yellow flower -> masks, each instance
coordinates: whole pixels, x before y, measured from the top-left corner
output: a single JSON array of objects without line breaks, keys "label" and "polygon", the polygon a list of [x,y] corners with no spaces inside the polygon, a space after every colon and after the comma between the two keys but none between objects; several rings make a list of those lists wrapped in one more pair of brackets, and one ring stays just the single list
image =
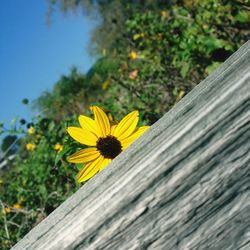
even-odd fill
[{"label": "yellow flower", "polygon": [[22,208],[21,207],[21,204],[19,203],[15,203],[13,206],[13,208],[18,209]]},{"label": "yellow flower", "polygon": [[140,38],[142,38],[146,35],[144,33],[140,33],[138,34],[134,34],[133,36],[133,40],[136,40]]},{"label": "yellow flower", "polygon": [[162,17],[167,18],[169,14],[168,13],[165,9],[164,11],[161,11],[161,15]]},{"label": "yellow flower", "polygon": [[10,213],[11,209],[8,207],[4,207],[3,209],[3,213],[6,214]]},{"label": "yellow flower", "polygon": [[0,185],[4,183],[4,182],[1,178],[0,181]]},{"label": "yellow flower", "polygon": [[138,72],[140,72],[136,69],[132,71],[129,73],[129,79],[133,80],[136,79],[137,75],[138,77]]},{"label": "yellow flower", "polygon": [[35,147],[36,147],[35,144],[31,143],[27,143],[26,145],[26,149],[29,151],[34,151]]},{"label": "yellow flower", "polygon": [[54,146],[54,150],[58,152],[62,151],[63,150],[63,146],[59,143],[56,143]]},{"label": "yellow flower", "polygon": [[32,125],[28,130],[28,134],[30,135],[34,134],[35,130],[35,129]]},{"label": "yellow flower", "polygon": [[133,51],[129,54],[129,57],[133,60],[135,60],[137,57],[137,53]]},{"label": "yellow flower", "polygon": [[124,150],[146,131],[150,126],[145,126],[138,128],[136,128],[139,119],[138,115],[139,115],[138,111],[133,111],[126,116],[116,125],[111,125],[108,117],[102,109],[96,106],[92,106],[90,109],[94,114],[94,119],[81,115],[79,117],[79,122],[81,127],[68,127],[67,130],[70,136],[75,140],[90,147],[81,150],[68,157],[68,161],[72,163],[82,163],[86,165],[80,170],[77,176],[78,182],[82,182],[87,180],[94,176],[99,171],[106,167],[114,158]]},{"label": "yellow flower", "polygon": [[105,90],[107,89],[110,84],[110,82],[108,78],[107,80],[105,80],[102,84],[102,89]]},{"label": "yellow flower", "polygon": [[185,95],[185,92],[182,90],[181,90],[178,96],[179,100],[180,99]]}]

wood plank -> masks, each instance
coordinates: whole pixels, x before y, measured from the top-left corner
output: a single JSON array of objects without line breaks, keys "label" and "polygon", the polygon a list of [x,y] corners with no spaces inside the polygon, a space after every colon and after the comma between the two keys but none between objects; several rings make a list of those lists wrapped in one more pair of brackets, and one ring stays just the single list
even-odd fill
[{"label": "wood plank", "polygon": [[24,249],[126,249],[183,249],[210,249],[214,250],[219,249],[245,250],[250,249],[250,41],[244,45],[234,54],[215,72],[195,88],[126,151],[121,154],[105,169],[91,180],[66,201],[13,247],[13,250]]}]

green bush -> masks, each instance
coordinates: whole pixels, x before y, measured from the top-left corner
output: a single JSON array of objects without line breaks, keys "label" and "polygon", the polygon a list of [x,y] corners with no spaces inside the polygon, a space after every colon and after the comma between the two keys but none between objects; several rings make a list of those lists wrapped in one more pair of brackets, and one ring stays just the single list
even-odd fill
[{"label": "green bush", "polygon": [[[239,4],[230,4],[225,1],[212,0],[206,1],[200,1],[184,1],[184,4],[175,4],[168,10],[147,10],[142,13],[137,11],[125,23],[125,31],[124,42],[126,46],[117,48],[113,56],[120,61],[120,69],[115,73],[110,75],[110,87],[107,91],[109,97],[113,97],[111,102],[109,98],[105,98],[104,102],[111,110],[116,107],[117,110],[131,109],[138,109],[144,112],[144,120],[152,124],[174,105],[188,92],[197,84],[213,71],[246,41],[249,34],[246,21],[250,19],[249,13],[243,10]],[[133,59],[128,55],[132,52],[138,55]],[[132,78],[131,73],[136,72]]]},{"label": "green bush", "polygon": [[[42,220],[66,199],[70,195],[77,190],[78,185],[74,179],[77,169],[72,165],[68,164],[65,158],[67,153],[73,149],[74,145],[67,143],[68,146],[64,146],[67,139],[65,129],[67,121],[63,121],[59,124],[52,120],[41,118],[34,126],[26,136],[21,139],[21,145],[18,153],[9,171],[2,172],[0,187],[2,208],[0,209],[6,212],[0,214],[1,222],[1,228],[0,233],[1,245],[7,248],[26,234],[31,228]],[[6,219],[9,233],[9,240],[3,224]]]}]

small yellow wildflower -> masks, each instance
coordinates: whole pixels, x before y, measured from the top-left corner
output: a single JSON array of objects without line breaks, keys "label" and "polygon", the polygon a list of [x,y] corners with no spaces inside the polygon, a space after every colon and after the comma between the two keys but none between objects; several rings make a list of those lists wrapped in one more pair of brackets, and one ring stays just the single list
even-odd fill
[{"label": "small yellow wildflower", "polygon": [[2,185],[4,183],[2,179],[0,179],[0,185]]},{"label": "small yellow wildflower", "polygon": [[105,80],[102,84],[102,89],[105,90],[107,89],[110,83],[109,79]]},{"label": "small yellow wildflower", "polygon": [[28,134],[31,135],[35,133],[35,129],[32,125],[28,130]]},{"label": "small yellow wildflower", "polygon": [[139,71],[136,69],[132,71],[129,73],[129,79],[133,80],[137,78],[138,74]]},{"label": "small yellow wildflower", "polygon": [[31,143],[27,143],[26,146],[26,150],[30,151],[34,151],[34,150],[36,146],[35,144]]},{"label": "small yellow wildflower", "polygon": [[61,143],[56,143],[54,146],[54,150],[58,152],[62,151],[63,149],[63,145],[59,144]]},{"label": "small yellow wildflower", "polygon": [[19,203],[15,203],[13,206],[13,208],[18,209],[22,208],[21,207],[21,204]]},{"label": "small yellow wildflower", "polygon": [[144,33],[140,33],[138,34],[134,34],[133,36],[133,40],[136,40],[140,38],[142,38],[146,35]]},{"label": "small yellow wildflower", "polygon": [[180,99],[185,95],[185,91],[181,90],[178,96],[179,99],[180,97]]},{"label": "small yellow wildflower", "polygon": [[164,11],[161,11],[161,15],[162,17],[167,18],[169,14],[168,13],[165,9]]},{"label": "small yellow wildflower", "polygon": [[135,60],[137,57],[137,53],[134,51],[132,51],[129,55],[129,57],[133,60]]},{"label": "small yellow wildflower", "polygon": [[11,209],[9,207],[4,207],[3,212],[5,214],[6,214],[10,213]]},{"label": "small yellow wildflower", "polygon": [[83,182],[91,178],[98,172],[105,168],[113,159],[129,146],[146,131],[150,127],[146,126],[136,128],[139,120],[139,111],[134,111],[125,116],[117,125],[111,125],[108,117],[102,109],[96,106],[90,108],[94,114],[94,119],[81,115],[78,118],[81,127],[68,127],[67,131],[72,138],[82,144],[90,146],[89,148],[84,148],[68,157],[68,161],[72,163],[82,163],[86,165],[81,169],[77,176],[78,182]]}]

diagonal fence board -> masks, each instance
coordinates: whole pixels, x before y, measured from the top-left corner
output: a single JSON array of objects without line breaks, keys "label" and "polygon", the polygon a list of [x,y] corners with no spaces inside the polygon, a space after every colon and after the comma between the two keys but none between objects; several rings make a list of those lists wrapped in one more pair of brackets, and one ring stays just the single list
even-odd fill
[{"label": "diagonal fence board", "polygon": [[179,249],[210,249],[214,250],[219,249],[245,250],[250,249],[250,41],[244,45],[234,54],[215,72],[197,86],[129,148],[121,154],[106,168],[87,183],[14,246],[12,250],[23,249],[40,249],[45,250],[58,249],[168,249],[172,250]]}]

